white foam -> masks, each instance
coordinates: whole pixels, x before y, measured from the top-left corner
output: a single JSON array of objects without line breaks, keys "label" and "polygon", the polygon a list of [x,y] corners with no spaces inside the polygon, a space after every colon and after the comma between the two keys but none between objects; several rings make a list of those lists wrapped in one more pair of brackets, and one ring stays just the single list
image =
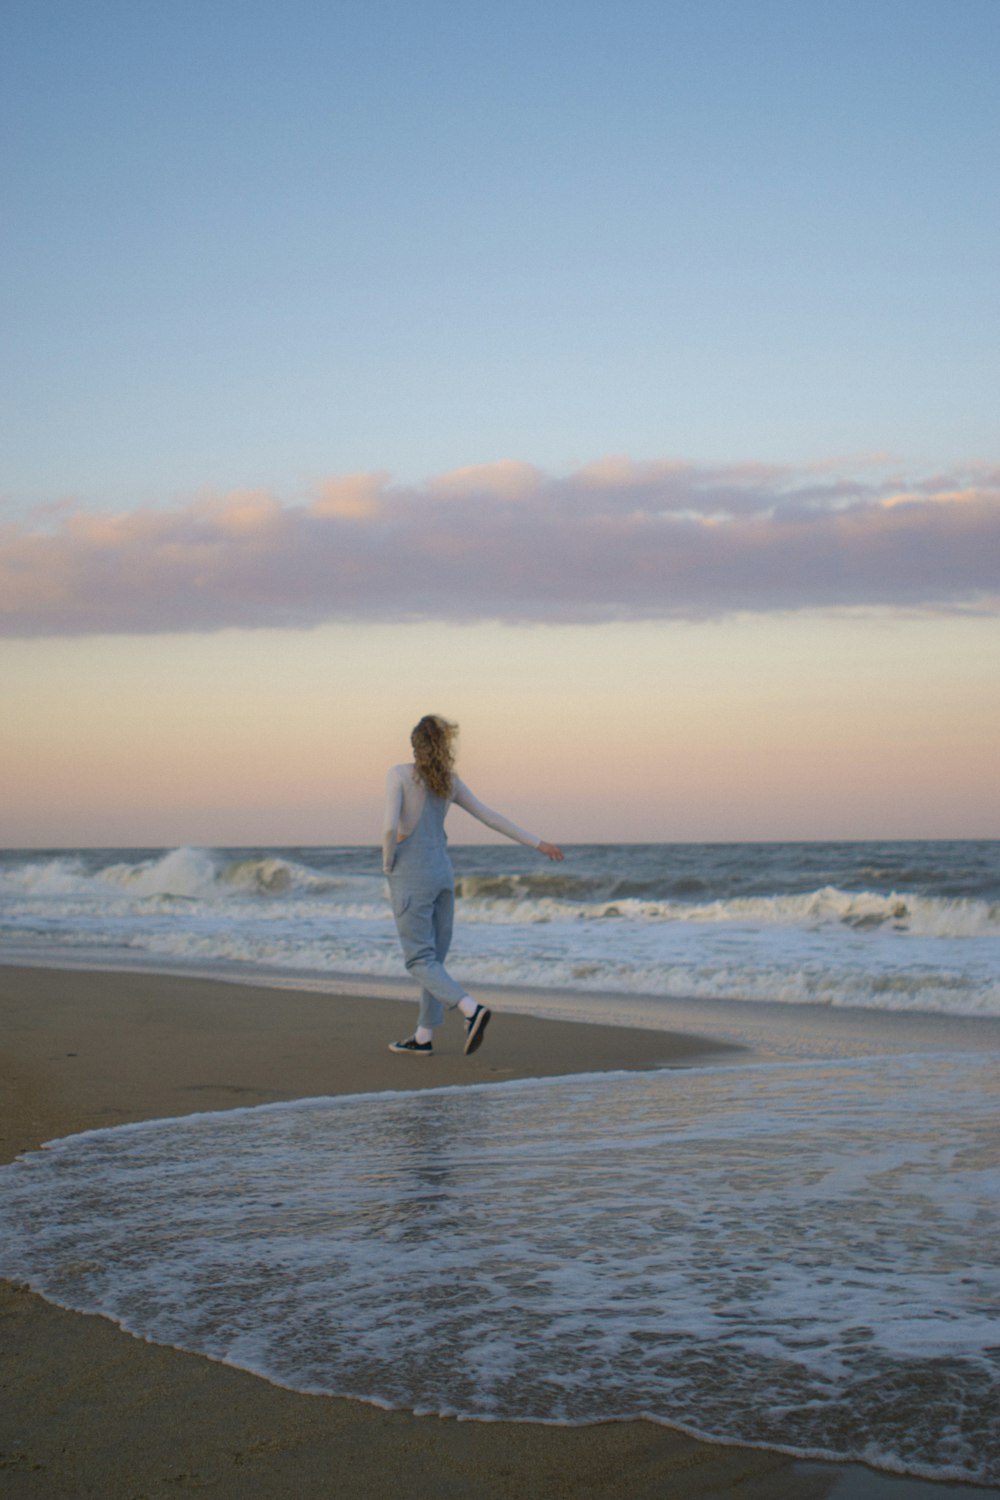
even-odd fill
[{"label": "white foam", "polygon": [[479,897],[466,906],[467,921],[523,923],[566,920],[597,921],[612,919],[649,922],[805,927],[842,924],[862,930],[886,925],[896,932],[927,936],[967,938],[1000,936],[1000,906],[981,900],[847,891],[828,886],[804,894],[746,897],[698,903],[626,897],[588,901],[537,895],[479,896],[480,889],[489,893],[499,881],[477,882],[465,878],[460,887]]},{"label": "white foam", "polygon": [[[595,890],[628,883],[564,874],[463,876],[452,964],[465,984],[768,1002],[1000,1017],[1000,909],[988,899],[849,891],[828,883],[795,895],[754,895],[699,903],[637,896],[595,897]],[[292,851],[235,855],[180,848],[163,854],[95,864],[96,856],[0,861],[0,929],[11,943],[68,955],[74,950],[141,954],[163,966],[223,962],[260,968],[381,976],[402,974],[402,963],[380,876],[350,851],[332,851],[335,867],[310,867]],[[622,871],[630,867],[627,849],[608,857]]]},{"label": "white foam", "polygon": [[203,896],[210,891],[215,881],[216,867],[210,853],[206,850],[183,847],[173,850],[155,860],[142,861],[137,864],[125,863],[114,864],[101,870],[96,878],[113,886],[124,887],[137,896],[161,895],[191,897]]},{"label": "white foam", "polygon": [[965,1055],[698,1069],[311,1101],[95,1132],[55,1144],[0,1171],[0,1270],[68,1306],[106,1313],[137,1334],[235,1363],[295,1389],[354,1395],[384,1404],[468,1416],[574,1422],[643,1415],[717,1437],[868,1461],[919,1475],[989,1481],[1000,1477],[1000,1264],[1000,1187],[995,1169],[995,1057],[978,1062]]}]

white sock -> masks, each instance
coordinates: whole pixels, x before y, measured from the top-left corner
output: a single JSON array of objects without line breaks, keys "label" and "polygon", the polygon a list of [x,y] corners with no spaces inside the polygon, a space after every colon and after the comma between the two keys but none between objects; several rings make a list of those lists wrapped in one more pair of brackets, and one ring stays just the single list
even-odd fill
[{"label": "white sock", "polygon": [[458,1001],[458,1008],[465,1017],[471,1019],[478,1008],[478,1003],[469,996],[465,995]]},{"label": "white sock", "polygon": [[418,1044],[423,1045],[432,1041],[433,1033],[431,1029],[426,1027],[418,1026],[415,1032],[415,1040]]}]

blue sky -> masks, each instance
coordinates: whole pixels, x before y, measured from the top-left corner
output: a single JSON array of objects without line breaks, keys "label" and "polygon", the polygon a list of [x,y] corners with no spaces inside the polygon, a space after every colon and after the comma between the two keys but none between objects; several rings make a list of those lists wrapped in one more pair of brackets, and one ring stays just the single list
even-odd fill
[{"label": "blue sky", "polygon": [[1000,0],[537,0],[487,4],[474,0],[0,0],[0,194],[6,221],[0,244],[0,696],[15,732],[0,738],[1,844],[361,842],[377,838],[384,765],[405,757],[409,726],[429,710],[463,723],[463,770],[484,800],[556,840],[991,835],[999,834],[1000,650]]},{"label": "blue sky", "polygon": [[267,486],[292,499],[322,475],[377,469],[407,483],[464,465],[515,459],[564,473],[601,456],[799,463],[885,451],[914,471],[996,458],[1000,236],[1000,7],[992,0],[837,0],[838,4],[735,0],[648,4],[542,3],[112,3],[4,3],[2,189],[9,222],[0,257],[5,333],[3,502],[6,514],[72,496],[92,509],[168,502],[203,489]]}]

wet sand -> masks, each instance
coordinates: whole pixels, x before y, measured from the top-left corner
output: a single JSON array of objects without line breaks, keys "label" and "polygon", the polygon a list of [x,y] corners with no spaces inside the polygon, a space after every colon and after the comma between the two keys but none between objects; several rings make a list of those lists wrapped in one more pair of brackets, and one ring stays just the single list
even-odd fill
[{"label": "wet sand", "polygon": [[[948,1495],[995,1495],[990,1491],[883,1477],[856,1465],[804,1463],[767,1451],[704,1443],[652,1422],[618,1422],[575,1428],[421,1418],[352,1401],[292,1393],[220,1363],[132,1338],[105,1319],[67,1312],[8,1282],[0,1284],[0,1496],[152,1500],[197,1489],[221,1497],[365,1500],[369,1497],[606,1497],[611,1500],[744,1496],[759,1500],[941,1500]],[[391,1055],[385,1044],[413,1029],[414,1004],[162,975],[0,967],[0,1159],[6,1161],[57,1136],[132,1121],[305,1097],[688,1063],[720,1056],[720,1044],[694,1035],[570,1023],[510,1014],[497,1017],[479,1054],[465,1059],[457,1019],[442,1028],[432,1060]]]}]

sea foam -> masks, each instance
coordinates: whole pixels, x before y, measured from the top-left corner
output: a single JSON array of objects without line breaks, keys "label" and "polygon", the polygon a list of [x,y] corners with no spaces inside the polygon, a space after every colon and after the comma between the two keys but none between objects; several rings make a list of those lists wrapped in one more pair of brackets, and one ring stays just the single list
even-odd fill
[{"label": "sea foam", "polygon": [[[706,1000],[770,1001],[888,1011],[931,1011],[955,1017],[1000,1017],[1000,844],[873,845],[591,846],[569,850],[565,864],[548,869],[533,852],[513,846],[455,850],[459,915],[451,960],[462,983]],[[100,959],[163,968],[211,965],[318,975],[401,976],[402,964],[376,849],[293,848],[0,852],[0,942],[30,960]]]},{"label": "sea foam", "polygon": [[642,1415],[712,1437],[867,1462],[924,1477],[995,1481],[1000,1477],[1000,1188],[996,1171],[996,1062],[963,1055],[884,1058],[607,1075],[299,1102],[104,1130],[54,1143],[0,1171],[0,1271],[68,1307],[105,1314],[136,1334],[238,1365],[294,1389],[347,1395],[424,1412],[575,1423]]}]

